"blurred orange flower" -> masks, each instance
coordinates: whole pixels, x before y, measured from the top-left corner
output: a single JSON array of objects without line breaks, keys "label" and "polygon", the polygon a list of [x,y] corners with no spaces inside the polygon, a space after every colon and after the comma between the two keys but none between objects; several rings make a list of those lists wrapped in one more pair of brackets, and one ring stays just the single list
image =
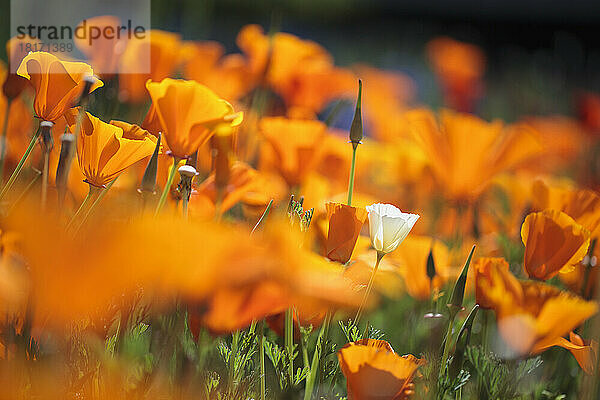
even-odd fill
[{"label": "blurred orange flower", "polygon": [[541,282],[519,281],[510,272],[505,262],[500,259],[485,259],[477,263],[476,276],[477,303],[495,310],[501,336],[517,356],[539,353],[552,346],[561,346],[571,351],[586,371],[586,363],[582,362],[586,356],[581,351],[592,351],[591,346],[584,350],[577,339],[570,343],[562,337],[577,327],[588,318],[597,312],[598,306],[596,302],[589,302],[569,293]]},{"label": "blurred orange flower", "polygon": [[143,39],[133,40],[128,41],[127,45],[120,59],[119,68],[119,97],[121,101],[139,103],[148,99],[145,85],[148,80],[160,81],[170,76],[176,68],[179,60],[180,48],[181,43],[179,34],[158,30],[150,30]]},{"label": "blurred orange flower", "polygon": [[[435,288],[439,289],[450,279],[457,276],[461,272],[450,268],[450,254],[448,248],[441,242],[427,236],[409,235],[398,249],[388,256],[398,263],[399,271],[403,278],[408,294],[414,298],[422,300],[428,300],[432,297],[432,292]],[[436,275],[431,281],[427,274],[427,262],[430,250],[432,251],[434,259],[436,271]]]},{"label": "blurred orange flower", "polygon": [[365,221],[367,217],[367,211],[363,208],[354,207],[339,203],[334,203],[330,202],[326,204],[329,224],[326,246],[327,257],[331,260],[344,264],[350,260],[357,240]]},{"label": "blurred orange flower", "polygon": [[319,121],[291,119],[280,117],[268,117],[262,119],[259,124],[260,131],[269,144],[270,148],[274,153],[273,167],[279,172],[291,188],[302,183],[307,174],[316,168],[322,154],[320,145],[326,134],[326,125]]},{"label": "blurred orange flower", "polygon": [[[35,91],[34,108],[36,116],[44,120],[54,122],[66,113],[81,94],[85,84],[84,79],[88,76],[93,76],[94,72],[89,65],[81,62],[71,62],[63,61],[50,53],[42,52],[34,52],[27,55],[23,60],[17,71],[18,75],[30,80]],[[102,81],[96,79],[89,90],[92,91],[102,86]]]},{"label": "blurred orange flower", "polygon": [[483,89],[481,79],[485,69],[485,56],[481,49],[474,45],[465,43],[446,37],[439,37],[427,43],[427,52],[435,72],[442,86],[446,105],[458,111],[469,112],[473,110],[475,101],[481,96]]},{"label": "blurred orange flower", "polygon": [[6,50],[8,57],[8,75],[3,82],[2,90],[5,96],[12,99],[17,97],[28,85],[27,79],[17,74],[16,72],[22,61],[30,51],[32,51],[43,42],[39,39],[26,36],[24,38],[14,37],[7,41],[6,46]]},{"label": "blurred orange flower", "polygon": [[524,265],[525,271],[530,278],[545,280],[549,279],[557,274],[564,268],[569,269],[573,265],[579,262],[586,254],[590,241],[590,233],[565,213],[555,210],[543,210],[545,211],[530,214],[526,217],[521,229],[521,237],[525,246]]},{"label": "blurred orange flower", "polygon": [[[89,184],[99,187],[103,187],[115,178],[128,167],[140,160],[152,154],[156,145],[156,138],[140,128],[133,125],[118,121],[114,124],[105,123],[93,115],[86,113],[82,122],[80,136],[77,142],[77,152],[80,168]],[[72,114],[67,116],[71,131],[75,126],[76,122]]]},{"label": "blurred orange flower", "polygon": [[524,124],[506,126],[500,121],[487,122],[472,115],[457,113],[447,110],[440,111],[438,121],[430,110],[421,109],[407,112],[406,115],[415,139],[430,161],[429,167],[447,197],[452,200],[470,202],[477,198],[490,184],[492,179],[500,173],[511,169],[539,154],[541,149],[534,131]]},{"label": "blurred orange flower", "polygon": [[[77,47],[86,57],[89,62],[97,73],[102,76],[112,75],[117,70],[119,59],[124,50],[125,44],[125,39],[121,39],[113,35],[107,34],[99,36],[92,41],[88,37],[81,38],[77,35],[74,36],[74,42]],[[121,25],[121,21],[118,17],[110,15],[104,15],[85,19],[87,26],[93,26],[104,31],[107,27],[115,28]]]},{"label": "blurred orange flower", "polygon": [[219,97],[206,87],[194,81],[176,80],[167,78],[158,83],[149,81],[145,84],[152,99],[154,109],[162,128],[163,136],[170,150],[176,158],[186,158],[196,152],[200,146],[208,140],[213,134],[213,130],[217,124],[226,122],[234,126],[239,125],[243,117],[241,113],[234,114],[233,107],[227,102]]},{"label": "blurred orange flower", "polygon": [[354,342],[348,343],[338,351],[338,358],[341,370],[347,381],[348,399],[360,400],[373,399],[406,400],[414,393],[413,379],[419,367],[427,362],[423,359],[418,359],[412,355],[400,356],[395,353],[390,344],[382,340],[365,339]]}]

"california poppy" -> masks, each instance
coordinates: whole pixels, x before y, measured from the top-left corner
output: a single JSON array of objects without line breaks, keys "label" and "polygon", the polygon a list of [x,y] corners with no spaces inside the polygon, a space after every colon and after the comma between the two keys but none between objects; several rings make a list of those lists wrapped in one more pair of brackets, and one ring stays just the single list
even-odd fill
[{"label": "california poppy", "polygon": [[326,125],[319,121],[290,119],[282,117],[268,117],[262,119],[259,124],[260,131],[270,146],[269,150],[273,150],[275,158],[273,168],[279,171],[290,187],[299,185],[310,171],[315,169],[322,153],[320,144],[326,133]]},{"label": "california poppy", "polygon": [[485,57],[481,49],[474,45],[457,41],[447,37],[441,37],[432,40],[427,45],[427,51],[434,70],[442,86],[446,105],[459,111],[468,112],[473,110],[475,101],[480,97],[483,89],[481,79],[485,69]]},{"label": "california poppy", "polygon": [[326,204],[329,223],[326,246],[327,256],[329,259],[345,264],[351,257],[357,240],[361,230],[367,217],[367,211],[363,208],[354,207],[339,203],[330,203]]},{"label": "california poppy", "polygon": [[[123,122],[117,122],[113,124],[106,123],[87,112],[81,125],[80,137],[77,142],[77,152],[80,168],[89,184],[99,187],[103,187],[131,165],[153,153],[156,142],[156,138],[140,128]],[[76,123],[72,115],[67,118],[72,130]]]},{"label": "california poppy", "polygon": [[586,254],[590,241],[590,233],[566,214],[560,211],[547,209],[541,212],[528,214],[521,228],[521,237],[525,246],[524,265],[525,271],[529,277],[541,280],[547,280],[559,273],[564,268],[568,268],[582,259]]},{"label": "california poppy", "polygon": [[430,110],[414,110],[405,114],[414,138],[430,161],[429,166],[437,182],[449,199],[460,202],[470,202],[478,198],[498,174],[512,169],[540,153],[541,148],[536,136],[536,132],[525,124],[510,125],[506,126],[500,121],[487,122],[472,115],[443,110],[439,115],[439,121]]},{"label": "california poppy", "polygon": [[510,273],[505,262],[495,259],[490,259],[479,262],[476,272],[476,290],[478,303],[495,311],[501,336],[513,352],[517,355],[537,354],[552,346],[558,345],[572,351],[579,361],[583,360],[582,354],[575,354],[583,348],[576,342],[570,343],[562,337],[578,326],[597,311],[598,305],[594,302],[590,302],[541,282],[523,281],[518,280]]},{"label": "california poppy", "polygon": [[234,126],[239,125],[243,117],[241,113],[235,114],[231,105],[219,97],[206,87],[194,81],[176,80],[167,78],[159,82],[147,81],[146,86],[153,102],[153,106],[163,131],[163,136],[172,154],[178,158],[186,158],[198,150],[198,148],[210,138],[216,125],[220,123],[228,123]]},{"label": "california poppy", "polygon": [[[74,37],[74,42],[77,47],[86,57],[89,62],[97,73],[102,76],[113,74],[117,71],[119,59],[127,44],[127,40],[125,35],[121,38],[110,34],[112,28],[121,26],[121,21],[117,16],[107,15],[103,15],[85,19],[85,23],[89,26],[93,26],[107,33],[99,36],[92,41],[87,37],[80,38],[77,34]],[[136,38],[128,41],[140,40]]]},{"label": "california poppy", "polygon": [[160,81],[171,75],[177,66],[179,59],[181,41],[179,34],[158,30],[150,30],[143,39],[130,40],[120,58],[119,67],[119,96],[122,101],[140,103],[147,99],[147,94],[145,86],[147,80]]},{"label": "california poppy", "polygon": [[382,340],[364,339],[356,342],[348,343],[338,351],[338,358],[342,372],[347,379],[347,390],[349,399],[357,400],[376,399],[403,400],[408,399],[414,391],[413,379],[419,367],[427,362],[423,359],[418,359],[412,355],[400,356],[395,353],[389,343]]},{"label": "california poppy", "polygon": [[[46,121],[54,122],[68,111],[81,94],[85,85],[84,78],[94,75],[92,68],[87,64],[80,62],[71,62],[63,61],[50,53],[42,52],[34,52],[27,55],[23,60],[17,71],[18,75],[30,80],[35,91],[34,108],[36,116]],[[91,86],[90,92],[104,85],[97,78]]]}]

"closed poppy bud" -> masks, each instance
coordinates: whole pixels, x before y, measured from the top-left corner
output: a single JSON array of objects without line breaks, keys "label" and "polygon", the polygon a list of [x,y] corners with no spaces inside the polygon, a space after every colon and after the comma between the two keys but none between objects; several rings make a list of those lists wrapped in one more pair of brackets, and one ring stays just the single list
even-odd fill
[{"label": "closed poppy bud", "polygon": [[359,79],[359,88],[358,95],[354,117],[351,125],[350,132],[350,141],[355,149],[360,143],[363,137],[363,131],[362,118],[361,105],[362,83]]},{"label": "closed poppy bud", "polygon": [[590,241],[590,233],[568,215],[560,211],[547,209],[541,212],[529,214],[522,225],[521,232],[522,240],[525,246],[524,267],[526,274],[531,278],[542,280],[547,280],[558,274],[562,268],[569,268],[580,261],[586,254]]},{"label": "closed poppy bud", "polygon": [[428,257],[427,258],[426,271],[427,275],[430,280],[433,280],[436,275],[435,260],[434,261],[433,250],[433,246],[429,251]]},{"label": "closed poppy bud", "polygon": [[146,167],[140,186],[139,191],[144,192],[155,193],[157,175],[158,165],[158,156],[160,152],[161,140],[162,135],[159,131],[155,148],[153,153]]},{"label": "closed poppy bud", "polygon": [[363,225],[367,217],[367,211],[363,208],[354,207],[339,203],[333,203],[331,202],[326,204],[329,222],[329,226],[326,245],[327,256],[330,260],[339,262],[344,264],[350,260],[357,240]]},{"label": "closed poppy bud", "polygon": [[370,236],[372,245],[378,253],[386,254],[394,251],[410,232],[419,217],[417,214],[404,213],[399,209],[392,205],[388,204],[377,203],[365,208],[368,212]]},{"label": "closed poppy bud", "polygon": [[474,244],[463,267],[461,274],[458,278],[453,289],[448,306],[452,312],[456,313],[463,308],[462,304],[463,304],[465,288],[469,266],[476,246]]}]

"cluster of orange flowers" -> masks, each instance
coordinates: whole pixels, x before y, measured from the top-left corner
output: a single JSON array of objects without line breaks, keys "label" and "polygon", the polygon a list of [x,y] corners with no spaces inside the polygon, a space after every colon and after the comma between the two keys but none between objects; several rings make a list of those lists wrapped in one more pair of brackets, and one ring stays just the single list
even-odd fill
[{"label": "cluster of orange flowers", "polygon": [[[265,34],[259,26],[249,25],[238,33],[239,54],[226,54],[218,42],[183,42],[177,34],[152,30],[147,41],[133,42],[123,50],[107,43],[90,49],[78,42],[90,63],[64,60],[50,53],[18,54],[16,38],[7,44],[12,63],[20,65],[14,75],[1,66],[0,126],[4,126],[2,168],[14,174],[2,190],[0,290],[2,313],[32,327],[33,336],[42,342],[46,329],[60,331],[75,321],[85,320],[84,329],[106,334],[105,320],[112,318],[114,298],[142,294],[155,313],[182,302],[187,307],[191,332],[230,333],[293,307],[299,319],[319,323],[332,310],[348,311],[370,305],[369,290],[396,299],[404,293],[427,302],[458,276],[467,244],[477,240],[479,248],[467,290],[474,288],[478,305],[495,311],[499,332],[513,356],[535,355],[554,345],[569,349],[586,372],[593,373],[598,343],[585,341],[574,331],[597,311],[594,245],[600,233],[600,197],[591,189],[580,189],[573,180],[555,178],[593,139],[588,125],[563,117],[529,117],[512,124],[485,121],[469,113],[483,92],[484,56],[478,48],[445,38],[432,41],[427,49],[449,108],[436,113],[414,103],[414,83],[403,75],[362,65],[349,68],[336,67],[332,57],[320,44],[285,33]],[[351,398],[405,399],[414,393],[413,378],[425,360],[396,354],[387,342],[365,339],[342,346],[337,355]],[[118,75],[119,102],[150,105],[143,122],[104,121],[86,110],[102,97],[103,83],[116,77],[94,75],[93,69],[105,70],[107,65],[133,64],[150,48],[151,73]],[[362,106],[367,136],[356,137],[332,128],[317,118],[333,100],[353,98],[358,76],[363,80]],[[499,236],[518,237],[519,229],[524,248],[523,273],[530,281],[518,280],[500,254]],[[301,212],[293,209],[283,218],[290,194],[303,196]],[[542,282],[558,276],[571,292]],[[1,343],[4,357],[14,357],[14,343]],[[26,153],[32,171],[20,173],[22,155]],[[69,134],[78,162],[69,165]],[[97,17],[94,25],[113,24],[112,17]],[[47,122],[32,136],[36,119]],[[271,207],[275,216],[256,222]],[[435,272],[427,269],[429,257],[435,258]],[[405,214],[390,203],[422,215]],[[67,176],[62,193],[60,175]],[[160,200],[154,188],[162,187]],[[40,187],[44,205],[38,203]]]}]

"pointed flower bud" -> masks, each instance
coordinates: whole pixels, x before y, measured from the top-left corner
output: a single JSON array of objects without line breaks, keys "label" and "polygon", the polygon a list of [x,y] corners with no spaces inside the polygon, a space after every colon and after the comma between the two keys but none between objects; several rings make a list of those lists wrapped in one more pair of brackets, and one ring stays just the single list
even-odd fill
[{"label": "pointed flower bud", "polygon": [[469,266],[476,246],[473,245],[461,273],[456,282],[452,292],[448,306],[451,313],[456,313],[463,308],[464,295],[467,277]]},{"label": "pointed flower bud", "polygon": [[431,282],[432,279],[433,280],[436,275],[435,260],[434,261],[433,250],[433,246],[432,246],[429,251],[428,257],[427,258],[426,271],[427,275]]},{"label": "pointed flower bud", "polygon": [[158,156],[160,152],[162,134],[159,131],[157,142],[153,153],[148,163],[143,176],[140,186],[139,191],[142,192],[155,193],[157,175],[158,163]]},{"label": "pointed flower bud", "polygon": [[360,143],[363,137],[362,113],[361,110],[362,85],[362,81],[359,80],[359,87],[357,100],[355,112],[353,120],[351,125],[349,137],[352,144],[355,149]]}]

